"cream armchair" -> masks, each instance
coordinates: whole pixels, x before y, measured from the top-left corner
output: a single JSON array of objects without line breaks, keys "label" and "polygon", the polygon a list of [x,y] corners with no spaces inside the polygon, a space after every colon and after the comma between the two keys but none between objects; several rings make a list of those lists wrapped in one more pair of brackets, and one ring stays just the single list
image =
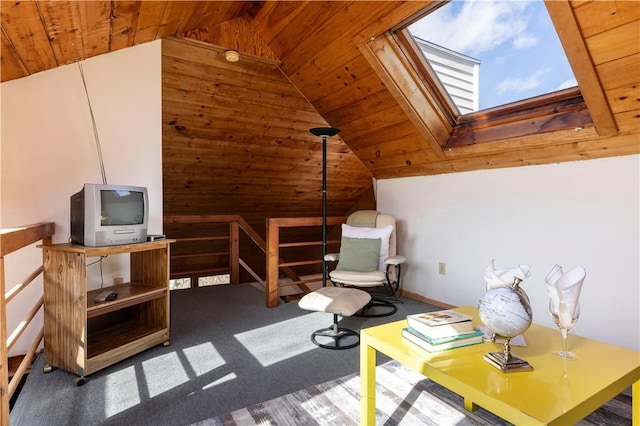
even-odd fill
[{"label": "cream armchair", "polygon": [[[367,291],[372,295],[372,299],[358,315],[371,317],[386,316],[396,312],[397,294],[400,284],[402,266],[406,261],[405,257],[397,254],[396,227],[396,221],[394,216],[366,210],[355,212],[347,218],[346,224],[342,224],[342,235],[340,253],[333,253],[325,255],[325,266],[327,270],[327,275],[335,286],[359,288]],[[337,263],[334,270],[329,269]]]}]

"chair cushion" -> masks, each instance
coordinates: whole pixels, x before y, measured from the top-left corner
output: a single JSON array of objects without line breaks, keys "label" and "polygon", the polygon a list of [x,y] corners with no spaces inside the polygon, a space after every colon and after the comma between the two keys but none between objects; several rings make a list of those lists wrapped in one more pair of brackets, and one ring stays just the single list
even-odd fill
[{"label": "chair cushion", "polygon": [[336,314],[343,316],[351,316],[363,308],[371,300],[371,296],[366,292],[358,289],[337,287],[324,287],[307,294],[298,302],[299,307],[306,310],[325,312]]},{"label": "chair cushion", "polygon": [[356,238],[373,239],[381,238],[378,265],[378,270],[385,270],[384,261],[389,255],[389,239],[394,227],[390,225],[384,227],[378,228],[356,227],[345,224],[342,225],[342,237]]},{"label": "chair cushion", "polygon": [[331,280],[338,283],[360,286],[364,286],[369,287],[382,285],[387,277],[383,271],[361,272],[332,270],[329,275]]},{"label": "chair cushion", "polygon": [[379,266],[379,258],[381,242],[380,238],[373,239],[363,238],[353,238],[342,236],[339,259],[336,269],[340,270],[362,272],[369,272],[378,270]]}]

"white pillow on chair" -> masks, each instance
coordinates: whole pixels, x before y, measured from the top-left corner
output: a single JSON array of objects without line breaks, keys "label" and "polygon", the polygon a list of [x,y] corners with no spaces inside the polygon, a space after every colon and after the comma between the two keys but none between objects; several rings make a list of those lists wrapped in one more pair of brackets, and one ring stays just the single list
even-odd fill
[{"label": "white pillow on chair", "polygon": [[381,241],[379,260],[379,270],[385,270],[384,260],[389,256],[389,239],[394,227],[390,225],[385,227],[379,228],[356,227],[345,224],[342,224],[342,237],[369,239],[380,239]]}]

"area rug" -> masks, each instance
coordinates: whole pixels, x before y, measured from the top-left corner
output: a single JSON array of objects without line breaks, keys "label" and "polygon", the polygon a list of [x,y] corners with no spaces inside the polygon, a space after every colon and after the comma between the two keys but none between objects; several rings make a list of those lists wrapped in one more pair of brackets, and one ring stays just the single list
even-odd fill
[{"label": "area rug", "polygon": [[[377,367],[376,425],[392,426],[397,425],[409,426],[434,425],[442,426],[449,425],[511,425],[505,421],[481,408],[472,413],[465,410],[461,397],[395,361],[390,361]],[[324,425],[333,426],[359,424],[360,409],[359,392],[360,382],[358,373],[350,375],[223,415],[196,423],[199,426],[249,426],[253,425],[274,426]],[[623,393],[580,422],[579,425],[631,425],[631,396]]]}]

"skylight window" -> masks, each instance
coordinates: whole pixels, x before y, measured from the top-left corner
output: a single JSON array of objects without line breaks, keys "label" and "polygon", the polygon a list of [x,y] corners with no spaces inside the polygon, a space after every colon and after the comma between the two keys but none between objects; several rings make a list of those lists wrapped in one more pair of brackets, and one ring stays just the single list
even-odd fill
[{"label": "skylight window", "polygon": [[502,105],[577,86],[576,80],[542,1],[459,1],[455,0],[439,8],[408,27],[409,31],[461,115]]}]

